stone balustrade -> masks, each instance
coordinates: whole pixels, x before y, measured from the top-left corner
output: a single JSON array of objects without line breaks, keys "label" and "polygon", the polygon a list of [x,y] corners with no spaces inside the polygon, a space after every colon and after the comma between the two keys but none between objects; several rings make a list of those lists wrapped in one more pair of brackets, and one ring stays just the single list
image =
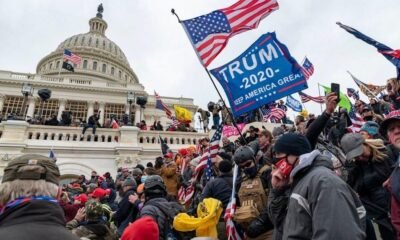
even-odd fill
[{"label": "stone balustrade", "polygon": [[58,84],[59,82],[65,86],[69,85],[82,87],[83,86],[103,88],[108,88],[126,90],[127,87],[133,90],[141,91],[143,90],[139,85],[122,83],[113,83],[97,81],[93,81],[89,79],[82,79],[63,77],[49,76],[45,76],[34,74],[19,73],[15,72],[7,71],[0,71],[0,79],[9,79],[22,81],[28,83],[35,83],[45,82],[49,83],[49,82]]},{"label": "stone balustrade", "polygon": [[84,136],[82,133],[82,128],[78,127],[57,126],[37,125],[31,125],[23,121],[8,120],[10,121],[5,121],[0,124],[0,143],[23,143],[28,145],[53,146],[74,146],[79,147],[92,145],[97,148],[100,145],[104,145],[116,147],[122,146],[127,147],[160,148],[159,136],[174,149],[198,143],[199,139],[209,135],[208,134],[192,132],[179,132],[157,131],[142,131],[135,127],[129,126],[124,126],[118,129],[97,128],[95,136],[91,133],[92,129],[88,129]]}]

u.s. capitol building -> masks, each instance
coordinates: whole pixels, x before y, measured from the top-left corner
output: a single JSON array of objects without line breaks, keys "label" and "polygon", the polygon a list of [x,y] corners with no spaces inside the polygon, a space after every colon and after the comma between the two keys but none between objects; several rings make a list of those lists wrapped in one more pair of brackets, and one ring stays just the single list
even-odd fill
[{"label": "u.s. capitol building", "polygon": [[[78,126],[80,121],[85,121],[96,112],[100,112],[99,119],[100,125],[107,124],[112,115],[121,120],[124,114],[128,114],[133,125],[144,119],[149,126],[159,119],[164,127],[171,124],[171,120],[167,118],[164,112],[155,108],[156,101],[155,96],[146,92],[138,77],[131,67],[124,53],[117,44],[112,41],[106,36],[107,24],[102,15],[102,9],[99,8],[97,15],[89,20],[90,32],[74,35],[61,42],[56,49],[41,59],[37,65],[36,74],[22,73],[16,71],[0,70],[0,112],[3,119],[0,125],[0,177],[9,160],[22,154],[33,153],[48,155],[51,149],[56,154],[57,162],[65,179],[72,178],[80,174],[90,175],[92,170],[102,173],[108,171],[115,174],[117,168],[121,166],[132,167],[139,163],[145,164],[160,155],[159,135],[166,140],[168,144],[173,150],[189,145],[196,144],[199,139],[206,135],[202,133],[158,131],[141,130],[133,126],[122,126],[117,129],[107,128],[97,128],[96,135],[92,134],[91,128],[82,136],[82,127]],[[33,123],[38,116],[46,120],[55,114],[60,121],[64,112],[70,112],[72,125],[66,126],[52,126]],[[193,99],[187,98],[161,97],[162,101],[172,110],[174,105],[179,105],[195,112],[197,108],[193,103]],[[64,49],[69,50],[82,58],[80,64],[74,66],[74,72],[62,69]],[[46,101],[39,97],[37,92],[41,89],[51,89],[51,97]],[[31,119],[32,124],[22,120],[3,120],[13,115]],[[137,104],[137,99],[147,99],[144,108]],[[133,99],[129,104],[128,96]]]}]

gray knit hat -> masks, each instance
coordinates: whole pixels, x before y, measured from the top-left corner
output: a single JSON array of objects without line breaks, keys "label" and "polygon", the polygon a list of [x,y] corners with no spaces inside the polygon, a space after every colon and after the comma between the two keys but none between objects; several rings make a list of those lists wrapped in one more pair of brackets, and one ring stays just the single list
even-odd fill
[{"label": "gray knit hat", "polygon": [[122,186],[124,187],[129,186],[131,186],[136,189],[137,188],[137,184],[135,180],[131,178],[127,178],[124,182]]}]

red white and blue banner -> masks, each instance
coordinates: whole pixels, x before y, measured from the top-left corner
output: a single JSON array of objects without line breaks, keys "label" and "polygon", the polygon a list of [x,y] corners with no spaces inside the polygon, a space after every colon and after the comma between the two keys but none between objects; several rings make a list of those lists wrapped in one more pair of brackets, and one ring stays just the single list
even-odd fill
[{"label": "red white and blue banner", "polygon": [[220,82],[228,98],[233,113],[235,117],[260,107],[268,103],[302,90],[308,88],[306,80],[301,67],[297,62],[290,54],[286,46],[277,40],[275,33],[268,33],[263,35],[244,52],[240,56],[226,64],[210,71],[213,76]]}]

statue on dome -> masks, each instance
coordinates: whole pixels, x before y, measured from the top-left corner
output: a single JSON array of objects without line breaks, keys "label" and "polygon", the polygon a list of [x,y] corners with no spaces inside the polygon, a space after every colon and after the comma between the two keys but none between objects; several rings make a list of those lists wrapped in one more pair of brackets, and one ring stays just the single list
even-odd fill
[{"label": "statue on dome", "polygon": [[97,12],[96,17],[102,18],[102,14],[104,10],[103,6],[104,5],[100,4],[97,9],[98,13]]}]

